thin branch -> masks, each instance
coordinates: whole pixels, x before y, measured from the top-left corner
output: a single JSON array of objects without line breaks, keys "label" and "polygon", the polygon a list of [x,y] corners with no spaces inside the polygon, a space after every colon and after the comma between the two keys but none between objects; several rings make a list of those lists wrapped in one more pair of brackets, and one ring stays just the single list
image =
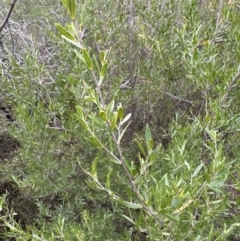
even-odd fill
[{"label": "thin branch", "polygon": [[133,52],[132,54],[133,44],[133,30],[134,24],[133,7],[133,0],[129,0],[128,7],[129,16],[128,17],[128,21],[129,39],[129,48],[128,52],[129,64],[129,74],[130,82],[133,82],[134,69]]},{"label": "thin branch", "polygon": [[165,94],[171,98],[175,100],[180,100],[178,101],[189,103],[194,106],[196,104],[194,102],[189,100],[183,99],[177,96],[175,96],[171,94],[170,93],[165,91],[161,89],[160,88],[160,92],[164,93]]},{"label": "thin branch", "polygon": [[223,4],[223,0],[220,0],[217,13],[216,24],[216,31],[218,29],[220,22],[220,18],[222,10]]},{"label": "thin branch", "polygon": [[17,0],[13,0],[10,8],[5,19],[4,20],[1,26],[0,27],[0,33],[2,30],[6,25],[10,17],[14,7]]},{"label": "thin branch", "polygon": [[220,104],[221,106],[225,100],[226,100],[235,84],[239,81],[240,77],[240,67],[238,71],[238,72],[233,78],[228,87],[226,92],[222,98]]},{"label": "thin branch", "polygon": [[[114,131],[111,131],[111,134],[114,142],[117,147],[117,148],[121,162],[121,163],[126,174],[129,180],[131,187],[133,191],[137,197],[137,198],[141,204],[144,210],[160,224],[162,225],[163,224],[163,220],[157,215],[153,212],[145,202],[141,196],[134,182],[130,173],[124,160],[124,156],[123,155],[122,150],[119,143],[118,142],[115,134]],[[109,130],[110,128],[110,123],[108,122]]]}]

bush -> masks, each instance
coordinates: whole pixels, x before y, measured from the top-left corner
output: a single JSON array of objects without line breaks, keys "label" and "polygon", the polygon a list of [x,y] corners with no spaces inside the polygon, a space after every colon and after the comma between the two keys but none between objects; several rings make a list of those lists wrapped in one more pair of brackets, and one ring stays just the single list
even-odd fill
[{"label": "bush", "polygon": [[[30,44],[27,54],[23,55],[21,47],[18,51],[21,61],[8,53],[11,68],[6,71],[6,66],[2,65],[3,78],[1,91],[3,96],[2,107],[11,106],[14,121],[6,126],[9,133],[20,142],[18,153],[4,167],[5,178],[13,179],[19,186],[30,188],[38,203],[39,211],[36,226],[21,227],[21,221],[5,217],[15,215],[11,213],[1,219],[7,228],[4,235],[20,240],[75,240],[235,240],[239,240],[238,189],[238,106],[239,99],[237,87],[240,74],[236,59],[239,59],[239,44],[237,2],[224,3],[215,1],[199,4],[195,1],[170,1],[146,3],[130,1],[126,4],[89,1],[81,4],[71,1],[63,0],[61,5],[53,4],[53,16],[57,16],[57,29],[62,38],[56,37],[54,28],[43,26],[44,17],[36,26],[29,26],[36,35],[34,40],[42,45]],[[37,5],[51,25],[55,20]],[[63,8],[67,11],[70,24],[65,24],[66,18]],[[39,34],[38,28],[44,31],[44,35]]]}]

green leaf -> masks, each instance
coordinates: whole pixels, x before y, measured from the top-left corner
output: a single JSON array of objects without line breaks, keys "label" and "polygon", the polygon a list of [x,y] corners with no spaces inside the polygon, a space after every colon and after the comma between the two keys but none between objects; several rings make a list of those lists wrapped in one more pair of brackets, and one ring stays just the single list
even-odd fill
[{"label": "green leaf", "polygon": [[173,197],[172,201],[171,206],[170,208],[174,208],[183,202],[183,198]]},{"label": "green leaf", "polygon": [[83,118],[82,120],[82,116],[77,115],[79,114],[74,114],[74,115],[80,123],[82,126],[82,128],[83,126],[85,130],[89,130],[89,128],[87,124]]},{"label": "green leaf", "polygon": [[68,29],[71,34],[74,34],[76,40],[77,38],[78,40],[79,35],[78,37],[78,34],[77,30],[73,22],[69,25],[68,24]]},{"label": "green leaf", "polygon": [[97,171],[97,166],[99,159],[100,158],[96,157],[93,162],[92,164],[91,171],[92,178],[95,180],[97,180],[97,174],[96,169]]},{"label": "green leaf", "polygon": [[83,48],[81,44],[78,42],[72,40],[63,35],[61,37],[76,47],[82,49]]},{"label": "green leaf", "polygon": [[223,185],[225,181],[225,179],[219,179],[221,180],[217,179],[219,180],[215,179],[217,180],[213,180],[210,182],[211,183],[207,185],[211,188],[218,187],[219,187]]},{"label": "green leaf", "polygon": [[168,177],[168,173],[167,173],[162,177],[161,182],[164,181],[164,184],[169,187],[170,186]]},{"label": "green leaf", "polygon": [[213,223],[212,223],[210,231],[208,236],[208,240],[206,241],[212,241],[213,231]]},{"label": "green leaf", "polygon": [[96,107],[100,107],[98,108],[102,107],[101,102],[100,104],[100,99],[96,91],[94,89],[93,94],[93,95],[95,98],[94,103],[98,106]]},{"label": "green leaf", "polygon": [[116,164],[121,164],[121,162],[113,158],[110,158],[110,161]]},{"label": "green leaf", "polygon": [[115,111],[113,114],[111,121],[111,128],[110,126],[111,130],[112,131],[116,128],[116,124],[118,119],[118,112]]},{"label": "green leaf", "polygon": [[76,106],[77,113],[78,117],[84,119],[85,116],[83,111],[82,107],[78,105],[79,106]]},{"label": "green leaf", "polygon": [[133,209],[139,209],[143,208],[141,204],[138,204],[122,200],[120,197],[118,200],[119,203],[126,207]]},{"label": "green leaf", "polygon": [[118,106],[118,116],[120,120],[121,122],[124,116],[124,111],[121,104]]},{"label": "green leaf", "polygon": [[191,169],[189,163],[185,160],[184,159],[184,163],[188,170],[190,170]]},{"label": "green leaf", "polygon": [[130,121],[124,129],[123,129],[118,137],[118,143],[120,143],[123,136],[125,132],[131,123]]},{"label": "green leaf", "polygon": [[100,51],[99,55],[102,66],[103,65],[106,63],[107,59],[107,57],[109,50],[104,50],[106,51]]},{"label": "green leaf", "polygon": [[76,10],[76,4],[75,0],[67,0],[68,4],[69,11],[71,19],[74,20],[75,20]]},{"label": "green leaf", "polygon": [[154,144],[153,139],[150,139],[148,143],[147,147],[149,154],[151,154],[152,150]]},{"label": "green leaf", "polygon": [[73,35],[67,30],[62,26],[61,25],[56,23],[55,26],[62,36],[64,36],[68,39],[66,40],[70,40],[74,41],[75,39]]},{"label": "green leaf", "polygon": [[121,215],[127,220],[134,225],[136,225],[136,223],[131,219],[127,216],[123,214]]},{"label": "green leaf", "polygon": [[67,0],[62,0],[63,7],[64,5],[67,9],[68,8],[67,4]]},{"label": "green leaf", "polygon": [[210,137],[213,142],[215,143],[217,140],[217,131],[216,130],[212,130],[206,129],[206,131]]},{"label": "green leaf", "polygon": [[192,178],[196,176],[202,168],[204,165],[202,163],[198,165],[197,168],[196,168],[191,176]]},{"label": "green leaf", "polygon": [[113,171],[113,169],[110,169],[110,170],[107,175],[107,179],[106,186],[109,190],[110,188],[111,180],[110,182],[111,175]]},{"label": "green leaf", "polygon": [[231,225],[230,228],[229,227],[226,231],[224,227],[224,232],[223,235],[222,233],[220,237],[224,239],[225,239],[232,234],[236,227],[240,226],[240,223],[235,223]]},{"label": "green leaf", "polygon": [[85,181],[87,185],[87,186],[96,191],[100,190],[99,189],[96,182],[87,180]]},{"label": "green leaf", "polygon": [[100,78],[103,79],[103,77],[104,77],[109,66],[107,63],[104,63],[101,69],[100,74]]},{"label": "green leaf", "polygon": [[105,121],[107,118],[105,112],[102,110],[99,111],[99,117],[100,115],[101,119]]},{"label": "green leaf", "polygon": [[88,69],[91,70],[93,69],[93,64],[91,59],[86,49],[84,48],[83,47],[82,52],[83,56],[87,65]]},{"label": "green leaf", "polygon": [[124,118],[120,123],[120,127],[122,125],[130,119],[131,115],[131,113],[128,114],[128,115],[124,117]]},{"label": "green leaf", "polygon": [[110,119],[109,117],[110,117],[114,109],[115,103],[114,98],[107,107],[106,110],[107,117]]},{"label": "green leaf", "polygon": [[145,136],[145,140],[148,144],[149,142],[152,138],[151,135],[151,131],[148,124],[146,125]]},{"label": "green leaf", "polygon": [[130,172],[131,172],[132,177],[135,177],[137,173],[137,169],[136,168],[131,166]]},{"label": "green leaf", "polygon": [[98,59],[97,60],[96,55],[94,55],[92,56],[93,66],[96,66],[98,74],[99,72],[100,74],[100,67]]},{"label": "green leaf", "polygon": [[85,64],[86,64],[86,62],[84,58],[80,52],[78,50],[74,49],[74,52],[79,59]]},{"label": "green leaf", "polygon": [[90,136],[89,138],[93,145],[97,148],[102,149],[103,147],[102,143],[94,136]]},{"label": "green leaf", "polygon": [[136,139],[133,141],[135,141],[141,153],[145,158],[147,155],[141,143]]},{"label": "green leaf", "polygon": [[179,218],[175,217],[172,216],[166,213],[164,213],[164,217],[165,216],[170,220],[176,223],[180,222],[179,221]]},{"label": "green leaf", "polygon": [[100,51],[99,55],[101,63],[104,64],[105,63],[104,59],[105,53],[104,51]]}]

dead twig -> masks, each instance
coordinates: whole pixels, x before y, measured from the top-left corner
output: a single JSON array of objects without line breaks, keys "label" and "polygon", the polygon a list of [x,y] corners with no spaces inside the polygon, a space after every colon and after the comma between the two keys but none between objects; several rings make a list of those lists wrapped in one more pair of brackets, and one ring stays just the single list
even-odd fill
[{"label": "dead twig", "polygon": [[221,21],[220,20],[222,10],[223,4],[223,0],[220,0],[219,3],[217,14],[216,23],[216,30],[217,30],[219,26]]},{"label": "dead twig", "polygon": [[11,4],[11,6],[2,24],[0,27],[0,33],[2,30],[6,25],[7,24],[12,12],[16,2],[17,2],[17,0],[13,0]]}]

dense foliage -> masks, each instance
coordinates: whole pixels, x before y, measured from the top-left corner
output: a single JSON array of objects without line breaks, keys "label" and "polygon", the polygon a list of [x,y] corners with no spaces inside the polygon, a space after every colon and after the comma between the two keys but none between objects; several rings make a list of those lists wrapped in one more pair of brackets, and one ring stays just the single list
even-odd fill
[{"label": "dense foliage", "polygon": [[[239,183],[239,122],[240,36],[239,4],[237,0],[223,1],[210,0],[120,1],[77,1],[73,0],[51,1],[22,0],[17,3],[7,24],[1,32],[0,45],[1,76],[0,83],[0,129],[0,240],[175,240],[240,240],[239,229],[240,224],[239,207],[240,190]],[[1,1],[0,20],[4,19],[10,6],[9,1]]]}]

